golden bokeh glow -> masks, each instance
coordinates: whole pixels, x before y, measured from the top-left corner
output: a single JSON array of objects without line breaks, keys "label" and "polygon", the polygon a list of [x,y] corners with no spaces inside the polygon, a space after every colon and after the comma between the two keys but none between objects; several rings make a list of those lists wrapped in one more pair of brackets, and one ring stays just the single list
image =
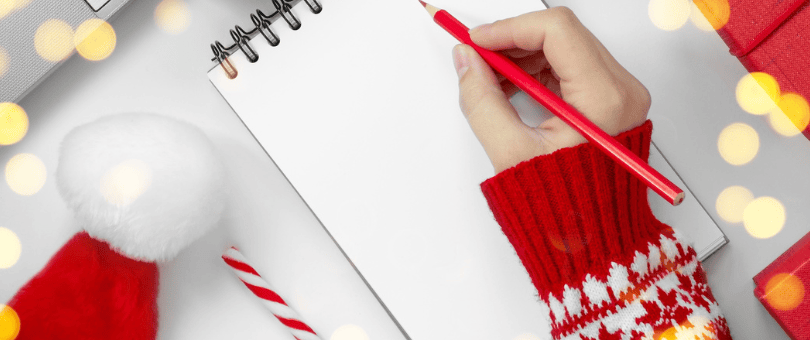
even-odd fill
[{"label": "golden bokeh glow", "polygon": [[11,145],[21,140],[27,133],[29,125],[29,121],[26,112],[17,104],[8,102],[0,103],[0,145]]},{"label": "golden bokeh glow", "polygon": [[804,285],[800,279],[793,275],[788,273],[779,273],[770,278],[766,284],[765,289],[765,297],[767,302],[774,308],[778,310],[785,311],[793,310],[801,304],[805,295],[805,290]]},{"label": "golden bokeh glow", "polygon": [[743,222],[746,230],[751,236],[761,239],[766,239],[772,237],[781,231],[786,221],[786,215],[784,206],[776,199],[772,197],[760,197],[750,202],[743,211]]},{"label": "golden bokeh glow", "polygon": [[23,196],[30,196],[36,194],[43,186],[47,177],[47,172],[44,163],[36,156],[32,154],[17,154],[8,161],[5,168],[5,176],[8,186],[16,193]]},{"label": "golden bokeh glow", "polygon": [[739,166],[748,163],[757,155],[759,147],[759,138],[757,132],[749,125],[742,123],[733,123],[722,130],[718,139],[718,149],[723,159],[730,164]]},{"label": "golden bokeh glow", "polygon": [[694,2],[692,2],[690,12],[690,19],[695,26],[700,30],[710,32],[714,32],[714,29],[712,25],[701,12],[700,10]]},{"label": "golden bokeh glow", "polygon": [[[692,12],[693,22],[695,21],[695,16],[700,16],[704,18],[705,22],[709,24],[709,30],[717,30],[723,27],[728,21],[730,17],[730,6],[728,0],[693,0],[694,7]],[[698,10],[696,14],[694,9]],[[702,29],[706,28],[698,26]]]},{"label": "golden bokeh glow", "polygon": [[0,0],[0,19],[2,19],[3,18],[14,10],[16,6],[16,1],[10,0]]},{"label": "golden bokeh glow", "polygon": [[185,31],[191,23],[191,14],[186,3],[181,0],[162,0],[155,9],[154,18],[155,22],[159,28],[170,34],[179,34]]},{"label": "golden bokeh glow", "polygon": [[340,327],[335,330],[331,335],[330,340],[369,340],[369,337],[364,330],[360,327],[356,325],[351,324],[347,324]]},{"label": "golden bokeh glow", "polygon": [[108,203],[119,206],[125,206],[133,202],[148,189],[151,184],[152,176],[151,168],[142,160],[132,159],[122,162],[108,171],[101,179],[100,188],[100,192]]},{"label": "golden bokeh glow", "polygon": [[10,62],[8,54],[1,46],[0,49],[0,78],[2,78],[7,71],[9,67],[9,62]]},{"label": "golden bokeh glow", "polygon": [[[15,233],[9,229],[0,227],[0,269],[6,269],[11,267],[16,264],[21,254],[21,244],[19,239]],[[0,339],[3,339],[1,335]]]},{"label": "golden bokeh glow", "polygon": [[753,72],[742,77],[738,83],[736,89],[736,98],[740,107],[747,112],[757,115],[763,115],[775,109],[780,98],[780,86],[774,77],[764,72]]},{"label": "golden bokeh glow", "polygon": [[782,95],[777,107],[769,113],[769,122],[772,128],[779,134],[790,137],[797,135],[804,131],[810,121],[810,106],[806,100],[801,95],[794,93],[786,93]]},{"label": "golden bokeh glow", "polygon": [[76,49],[81,56],[88,60],[97,61],[105,59],[114,51],[116,44],[116,35],[112,25],[101,19],[93,18],[85,21],[77,28],[73,40],[76,46]]},{"label": "golden bokeh glow", "polygon": [[753,193],[746,188],[739,186],[730,186],[722,191],[718,196],[716,202],[716,209],[721,218],[726,221],[732,223],[738,223],[743,221],[743,213],[748,204],[754,199]]},{"label": "golden bokeh glow", "polygon": [[35,33],[34,40],[34,45],[37,52],[43,59],[52,62],[58,62],[63,60],[71,54],[74,48],[73,37],[73,31],[70,25],[64,21],[56,19],[49,19],[40,25]]},{"label": "golden bokeh glow", "polygon": [[18,315],[11,307],[6,305],[0,304],[0,340],[13,340],[18,336],[20,329],[21,324],[20,319]]},{"label": "golden bokeh glow", "polygon": [[689,0],[650,0],[648,8],[648,13],[649,17],[655,26],[663,30],[672,31],[679,29],[689,20],[691,4]]}]

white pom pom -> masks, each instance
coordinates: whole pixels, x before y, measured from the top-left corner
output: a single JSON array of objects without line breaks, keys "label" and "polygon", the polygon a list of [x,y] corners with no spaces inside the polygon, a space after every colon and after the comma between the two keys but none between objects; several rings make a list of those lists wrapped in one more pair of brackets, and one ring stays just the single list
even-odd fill
[{"label": "white pom pom", "polygon": [[62,143],[56,176],[59,192],[90,235],[109,243],[120,252],[134,259],[156,261],[171,259],[182,249],[214,227],[219,221],[224,205],[223,169],[210,140],[196,127],[167,117],[151,114],[121,114],[103,118],[75,129],[66,136]]}]

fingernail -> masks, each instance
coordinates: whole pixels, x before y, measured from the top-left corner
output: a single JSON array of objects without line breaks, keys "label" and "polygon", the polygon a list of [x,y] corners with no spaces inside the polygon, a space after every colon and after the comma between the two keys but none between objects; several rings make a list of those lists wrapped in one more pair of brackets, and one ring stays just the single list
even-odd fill
[{"label": "fingernail", "polygon": [[456,45],[453,49],[453,60],[458,77],[460,78],[468,71],[469,67],[469,58],[467,54],[467,49],[462,45]]}]

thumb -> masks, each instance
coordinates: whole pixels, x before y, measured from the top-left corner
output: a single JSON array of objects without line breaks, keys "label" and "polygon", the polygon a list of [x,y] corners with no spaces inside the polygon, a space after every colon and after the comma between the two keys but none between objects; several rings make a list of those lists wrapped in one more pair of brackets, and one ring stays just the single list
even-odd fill
[{"label": "thumb", "polygon": [[521,121],[517,113],[505,95],[493,71],[473,48],[467,45],[456,45],[453,50],[453,59],[459,79],[459,92],[461,109],[473,131],[484,148],[493,164],[497,166],[515,145],[516,141],[527,126]]}]

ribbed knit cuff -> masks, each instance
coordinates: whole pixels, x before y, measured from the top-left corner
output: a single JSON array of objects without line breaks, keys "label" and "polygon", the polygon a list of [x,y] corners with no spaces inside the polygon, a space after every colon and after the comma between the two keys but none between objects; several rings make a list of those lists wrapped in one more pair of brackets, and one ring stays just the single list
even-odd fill
[{"label": "ribbed knit cuff", "polygon": [[[631,261],[636,250],[647,249],[647,243],[658,239],[665,226],[656,220],[652,214],[647,201],[646,186],[592,144],[586,143],[571,148],[567,148],[523,162],[494,176],[481,184],[482,190],[497,221],[517,252],[541,296],[547,297],[549,292],[559,294],[567,284],[583,282],[586,274],[607,277],[612,262],[626,263]],[[648,157],[652,124],[649,120],[641,126],[616,136],[617,140],[646,161]]]}]

